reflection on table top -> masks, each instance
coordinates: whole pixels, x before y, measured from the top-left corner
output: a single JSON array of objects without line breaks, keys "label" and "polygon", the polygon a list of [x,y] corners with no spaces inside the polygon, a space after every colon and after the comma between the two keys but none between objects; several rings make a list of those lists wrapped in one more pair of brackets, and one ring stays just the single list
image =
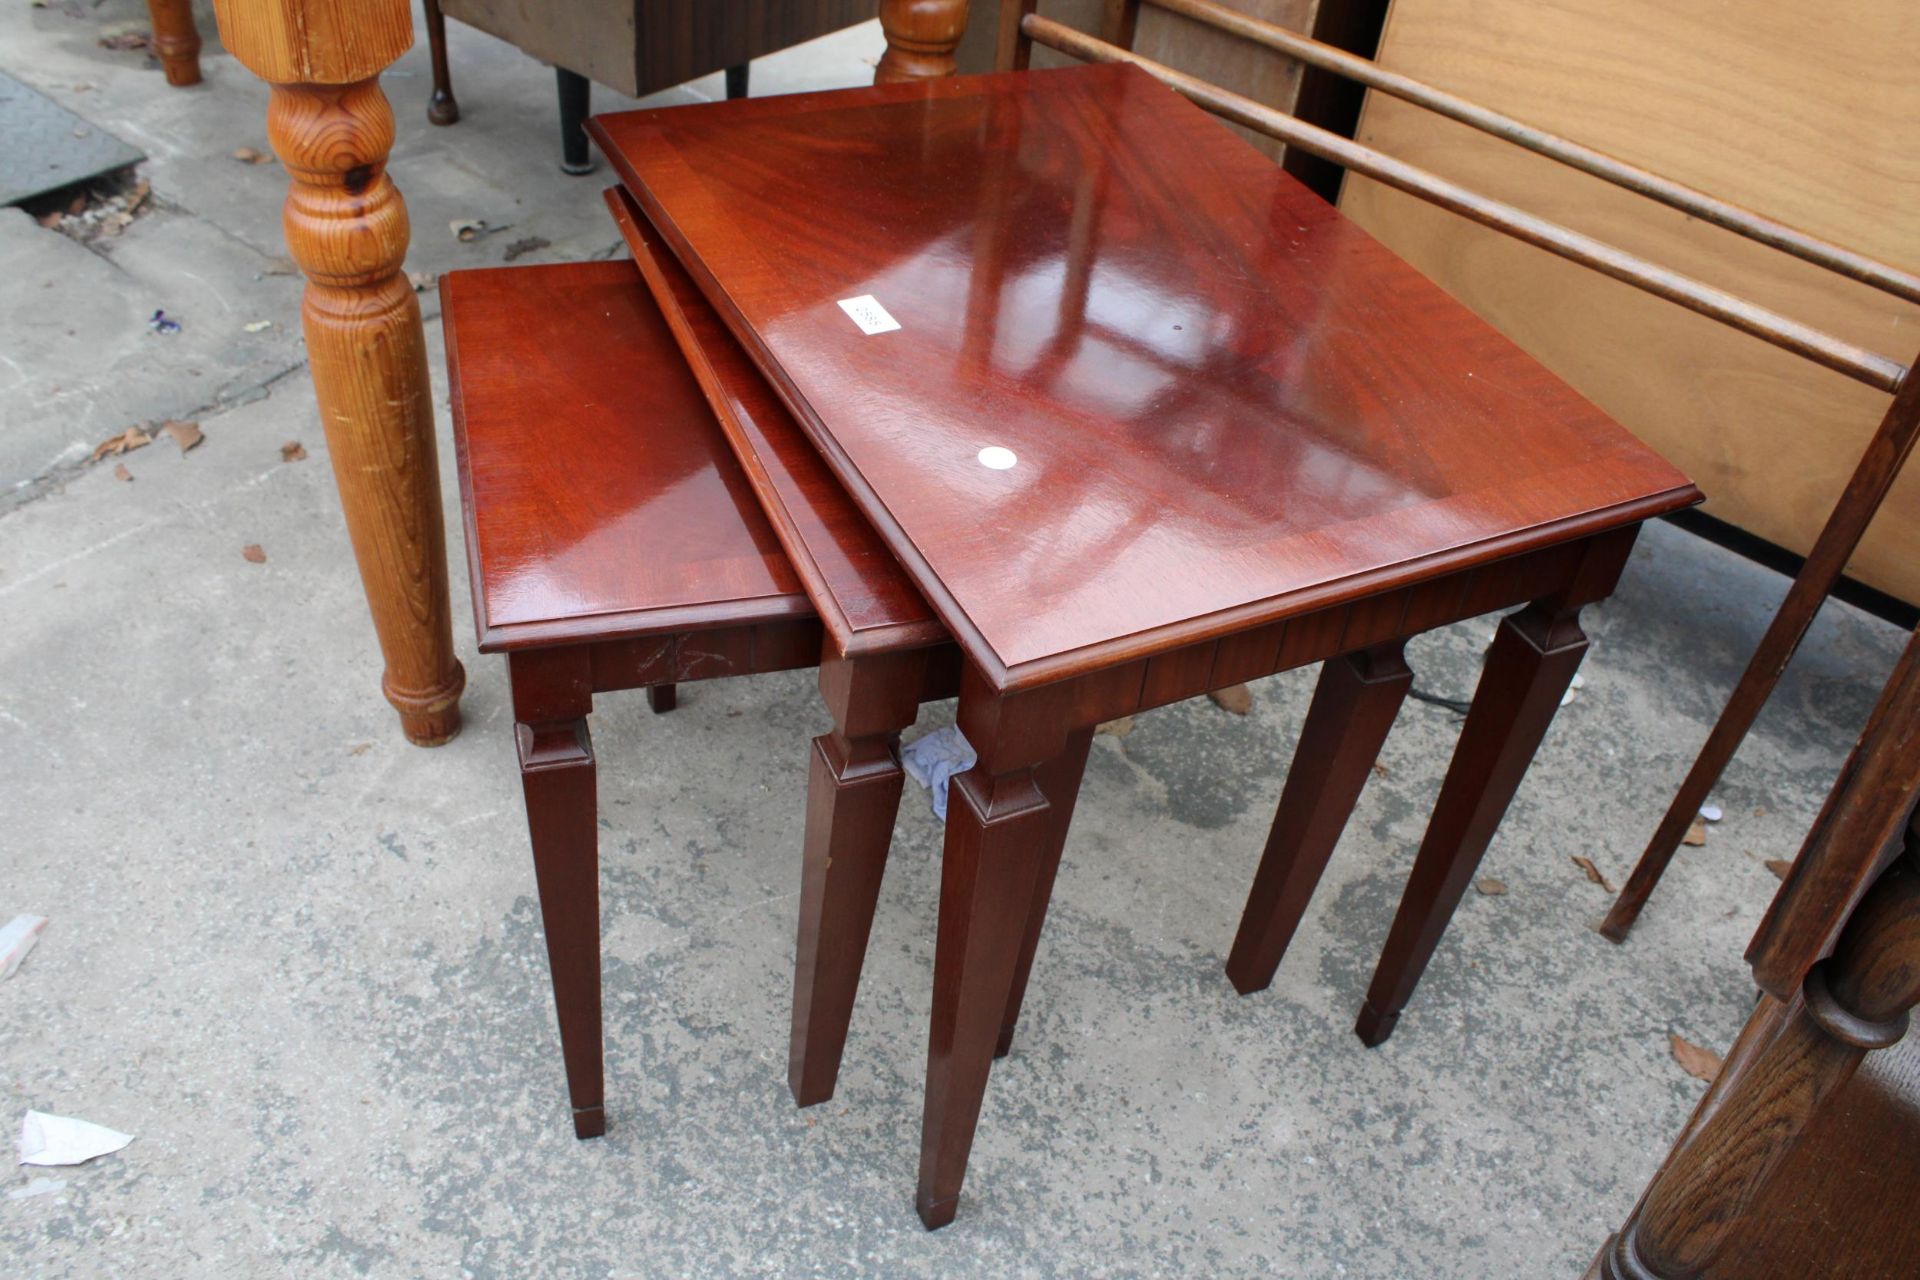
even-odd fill
[{"label": "reflection on table top", "polygon": [[1227,130],[1144,74],[1122,66],[1094,66],[630,113],[599,118],[596,132],[623,177],[974,661],[1001,688],[1030,685],[1492,557],[1659,514],[1698,497],[1685,478],[1525,354]]}]

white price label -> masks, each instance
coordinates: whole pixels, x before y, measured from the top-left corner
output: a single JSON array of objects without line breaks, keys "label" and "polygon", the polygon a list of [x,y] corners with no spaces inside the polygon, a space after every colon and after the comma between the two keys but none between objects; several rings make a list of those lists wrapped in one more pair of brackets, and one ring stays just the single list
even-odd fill
[{"label": "white price label", "polygon": [[902,327],[871,294],[840,300],[837,305],[857,324],[864,334],[869,336],[897,330]]}]

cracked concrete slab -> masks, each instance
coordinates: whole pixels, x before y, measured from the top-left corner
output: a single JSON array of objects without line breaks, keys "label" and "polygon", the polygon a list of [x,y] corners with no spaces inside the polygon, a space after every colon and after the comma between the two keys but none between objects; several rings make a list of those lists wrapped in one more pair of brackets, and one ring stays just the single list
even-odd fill
[{"label": "cracked concrete slab", "polygon": [[[1625,1212],[1704,1088],[1670,1060],[1668,1034],[1724,1049],[1752,1003],[1741,951],[1776,885],[1763,860],[1791,856],[1904,639],[1895,629],[1831,605],[1717,795],[1727,814],[1703,848],[1684,850],[1627,948],[1591,933],[1608,897],[1569,862],[1577,854],[1622,877],[1784,590],[1784,580],[1661,525],[1648,529],[1616,597],[1587,616],[1594,651],[1484,865],[1509,891],[1468,897],[1393,1040],[1369,1052],[1349,1030],[1459,724],[1445,707],[1408,703],[1272,989],[1241,999],[1220,972],[1314,673],[1261,680],[1248,718],[1197,701],[1138,716],[1129,736],[1097,738],[1015,1052],[994,1069],[959,1222],[929,1236],[912,1213],[941,835],[920,794],[906,796],[837,1098],[805,1113],[790,1106],[784,1073],[806,740],[826,725],[807,673],[689,685],[671,716],[616,694],[596,706],[611,1131],[590,1144],[572,1139],[515,771],[504,670],[455,627],[470,679],[463,736],[433,752],[404,746],[388,709],[304,368],[296,364],[260,398],[205,415],[206,442],[187,456],[162,441],[109,466],[66,470],[0,519],[0,917],[31,910],[53,920],[33,956],[0,990],[0,1123],[36,1107],[138,1134],[125,1152],[67,1171],[63,1189],[0,1203],[0,1253],[29,1275],[496,1277],[819,1275],[1493,1277],[1576,1274]],[[103,357],[142,343],[115,281],[164,278],[175,245],[211,346],[195,379],[191,327],[120,411],[151,418],[224,370],[268,368],[298,327],[291,284],[252,276],[277,250],[278,169],[220,160],[252,144],[263,94],[209,42],[207,87],[180,94],[137,60],[92,48],[99,24],[140,18],[128,0],[0,13],[0,64],[27,78],[92,82],[113,126],[153,105],[176,133],[151,166],[170,213],[103,260],[85,250],[45,293],[101,309]],[[455,71],[470,121],[438,137],[421,122],[425,60],[416,49],[393,77],[420,268],[495,261],[523,231],[575,255],[608,241],[596,182],[569,183],[552,170],[548,72],[456,25]],[[1408,658],[1424,691],[1467,697],[1493,621],[1481,618],[1416,641]],[[89,405],[16,381],[0,408],[75,437]],[[515,230],[462,246],[429,221],[484,197]],[[28,330],[9,291],[0,330],[35,377],[62,349]],[[429,316],[444,486],[453,494],[438,323]],[[454,602],[467,607],[457,508],[448,507]],[[794,75],[866,74],[850,47]],[[275,320],[263,337],[228,324],[254,314]]]}]

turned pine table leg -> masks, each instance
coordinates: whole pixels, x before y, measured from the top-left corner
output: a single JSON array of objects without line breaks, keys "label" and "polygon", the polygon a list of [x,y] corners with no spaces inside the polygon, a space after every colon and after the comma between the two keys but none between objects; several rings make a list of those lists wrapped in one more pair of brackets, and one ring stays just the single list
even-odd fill
[{"label": "turned pine table leg", "polygon": [[191,0],[148,0],[154,52],[159,58],[168,83],[179,88],[200,83],[201,76],[198,57],[202,44],[194,19]]},{"label": "turned pine table leg", "polygon": [[877,67],[874,82],[881,83],[954,75],[956,69],[955,52],[965,30],[968,17],[968,0],[880,0],[879,15],[888,47]]},{"label": "turned pine table leg", "polygon": [[406,0],[367,0],[350,6],[321,0],[218,0],[216,10],[225,44],[235,57],[272,86],[268,115],[269,139],[292,179],[283,218],[289,250],[308,280],[302,315],[315,390],[354,551],[385,660],[384,693],[399,712],[406,737],[420,746],[445,742],[457,733],[464,673],[453,653],[443,525],[423,329],[417,300],[401,269],[410,233],[405,204],[383,169],[395,134],[392,113],[377,76],[412,43],[411,12]]}]

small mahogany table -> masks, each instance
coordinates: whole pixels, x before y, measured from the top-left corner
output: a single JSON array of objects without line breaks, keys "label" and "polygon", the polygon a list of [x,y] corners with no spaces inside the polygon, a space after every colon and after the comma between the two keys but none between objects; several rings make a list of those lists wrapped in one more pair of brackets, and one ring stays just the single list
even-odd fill
[{"label": "small mahogany table", "polygon": [[1295,666],[1326,660],[1227,972],[1243,993],[1268,984],[1410,681],[1401,648],[1416,633],[1497,608],[1527,606],[1502,622],[1356,1030],[1371,1045],[1388,1036],[1509,802],[1586,647],[1578,610],[1612,591],[1641,521],[1699,500],[1686,479],[1509,342],[1235,136],[1143,73],[1123,66],[1090,66],[602,116],[593,131],[638,202],[963,652],[959,721],[980,762],[955,784],[944,853],[918,1207],[929,1227],[952,1220],[1013,977],[1045,911],[1045,865],[1079,771],[1065,768],[1098,722]]},{"label": "small mahogany table", "polygon": [[[506,654],[521,778],[576,1136],[597,1137],[605,1128],[595,757],[588,724],[595,693],[646,686],[656,712],[672,707],[675,683],[812,666],[821,651],[821,626],[632,263],[600,262],[456,271],[440,280],[452,414],[479,649]],[[645,399],[650,430],[637,432],[631,405]]]}]

